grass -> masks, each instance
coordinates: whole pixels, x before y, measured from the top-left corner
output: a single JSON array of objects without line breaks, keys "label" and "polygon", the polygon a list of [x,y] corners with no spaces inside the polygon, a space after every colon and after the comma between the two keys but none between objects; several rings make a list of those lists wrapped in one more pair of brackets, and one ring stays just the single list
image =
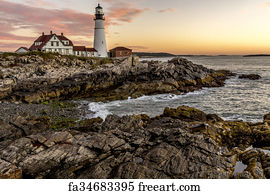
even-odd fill
[{"label": "grass", "polygon": [[31,52],[23,53],[15,53],[7,52],[0,54],[0,57],[5,58],[12,56],[18,57],[27,56],[39,56],[43,58],[44,60],[48,60],[53,59],[57,56],[61,56],[65,58],[67,58],[71,60],[80,60],[85,62],[90,60],[94,61],[93,66],[93,68],[97,68],[96,67],[104,64],[113,63],[113,60],[110,58],[106,58],[88,57],[83,57],[72,55],[62,55],[58,53],[47,52],[35,51],[29,51]]},{"label": "grass", "polygon": [[85,62],[89,60],[94,59],[93,57],[83,57],[72,55],[63,55],[63,57],[65,57],[71,60],[77,60],[75,59],[80,60]]},{"label": "grass", "polygon": [[68,128],[74,126],[76,123],[77,119],[73,118],[59,117],[57,118],[56,119],[56,120],[50,124],[50,128],[54,130],[60,130],[58,129]]},{"label": "grass", "polygon": [[95,62],[92,66],[94,69],[101,65],[112,63],[113,63],[113,60],[110,58],[95,58],[96,60],[96,64]]}]

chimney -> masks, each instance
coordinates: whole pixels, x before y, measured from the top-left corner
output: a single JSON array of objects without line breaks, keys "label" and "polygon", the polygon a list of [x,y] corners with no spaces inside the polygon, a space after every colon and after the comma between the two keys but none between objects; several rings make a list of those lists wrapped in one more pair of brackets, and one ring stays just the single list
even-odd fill
[{"label": "chimney", "polygon": [[62,36],[65,34],[61,33],[61,37]]},{"label": "chimney", "polygon": [[53,32],[51,30],[50,32],[51,36]]},{"label": "chimney", "polygon": [[44,32],[42,32],[42,36],[44,36]]}]

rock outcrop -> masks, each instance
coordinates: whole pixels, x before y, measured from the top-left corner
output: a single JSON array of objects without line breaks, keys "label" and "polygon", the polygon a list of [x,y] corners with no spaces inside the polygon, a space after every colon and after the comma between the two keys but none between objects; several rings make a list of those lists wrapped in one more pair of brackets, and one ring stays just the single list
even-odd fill
[{"label": "rock outcrop", "polygon": [[139,96],[166,93],[180,94],[200,89],[203,87],[219,87],[224,85],[224,81],[232,74],[228,71],[216,71],[208,69],[200,65],[196,65],[186,59],[180,58],[176,58],[168,62],[139,62],[138,57],[132,57],[120,60],[105,60],[85,58],[81,58],[53,55],[49,57],[45,54],[39,55],[28,55],[24,56],[7,56],[0,55],[0,100],[5,99],[10,99],[30,103],[38,103],[52,99],[70,99],[78,97],[93,97],[100,101],[134,98]]},{"label": "rock outcrop", "polygon": [[89,178],[93,179],[106,178],[126,178],[131,179],[144,178],[189,178],[270,178],[270,155],[268,149],[270,145],[269,141],[270,127],[267,122],[259,123],[248,123],[237,121],[224,121],[216,115],[208,115],[199,110],[188,107],[179,107],[175,109],[166,108],[163,115],[151,119],[146,115],[139,115],[119,117],[114,115],[109,115],[103,123],[100,118],[81,121],[58,129],[52,129],[48,118],[38,118],[40,119],[18,117],[9,122],[0,122],[0,178]]},{"label": "rock outcrop", "polygon": [[245,75],[247,74],[243,74],[239,76],[239,79],[245,79],[254,80],[258,80],[262,78],[260,75],[256,74],[249,74]]}]

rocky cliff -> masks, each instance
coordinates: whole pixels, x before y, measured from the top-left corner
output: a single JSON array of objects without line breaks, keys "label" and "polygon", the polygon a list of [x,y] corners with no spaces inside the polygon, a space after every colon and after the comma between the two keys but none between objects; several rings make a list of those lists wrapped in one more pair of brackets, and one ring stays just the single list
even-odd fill
[{"label": "rocky cliff", "polygon": [[203,87],[216,87],[223,86],[224,82],[231,73],[227,71],[216,71],[208,69],[200,65],[196,65],[186,59],[180,58],[176,58],[168,62],[139,62],[137,57],[132,57],[121,60],[106,60],[72,57],[48,54],[36,54],[10,56],[0,55],[0,99],[6,99],[30,103],[38,103],[52,99],[70,99],[78,97],[92,97],[100,101],[123,99],[130,97],[138,97],[143,95],[147,95],[165,93],[171,93],[180,94],[200,89]]},{"label": "rocky cliff", "polygon": [[150,118],[146,115],[125,116],[121,118],[113,115],[107,117],[104,123],[101,118],[81,121],[68,126],[56,129],[52,129],[50,125],[50,119],[45,117],[41,118],[17,117],[8,122],[0,121],[0,178],[117,178],[189,178],[270,178],[270,156],[268,148],[270,147],[270,130],[268,116],[265,116],[265,122],[255,124],[242,122],[224,121],[216,115],[208,115],[197,109],[182,106],[175,109],[166,108],[163,114],[154,118]]}]

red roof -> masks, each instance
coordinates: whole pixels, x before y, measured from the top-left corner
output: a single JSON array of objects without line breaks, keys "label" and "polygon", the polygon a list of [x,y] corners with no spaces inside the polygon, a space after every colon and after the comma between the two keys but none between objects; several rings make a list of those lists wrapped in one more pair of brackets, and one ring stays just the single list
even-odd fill
[{"label": "red roof", "polygon": [[93,48],[86,48],[86,51],[91,52],[97,52],[97,50]]},{"label": "red roof", "polygon": [[[69,45],[64,45],[67,46],[73,46],[72,40],[71,42],[68,38],[65,37],[65,36],[53,34],[49,34],[51,35],[44,35],[40,36],[37,40],[35,40],[33,44],[29,49],[30,50],[41,50],[46,43],[55,35],[61,40],[59,41],[67,40],[69,41]],[[41,42],[41,44],[39,45],[35,45],[36,42]]]},{"label": "red roof", "polygon": [[66,37],[63,35],[59,36],[59,35],[56,36],[62,41],[69,41],[69,44],[64,46],[73,46],[72,40],[71,42],[67,37]]},{"label": "red roof", "polygon": [[85,46],[73,46],[73,51],[85,51],[86,50]]},{"label": "red roof", "polygon": [[120,51],[126,50],[131,51],[132,51],[132,50],[125,47],[117,47],[110,50],[111,51],[117,51],[115,50]]}]

